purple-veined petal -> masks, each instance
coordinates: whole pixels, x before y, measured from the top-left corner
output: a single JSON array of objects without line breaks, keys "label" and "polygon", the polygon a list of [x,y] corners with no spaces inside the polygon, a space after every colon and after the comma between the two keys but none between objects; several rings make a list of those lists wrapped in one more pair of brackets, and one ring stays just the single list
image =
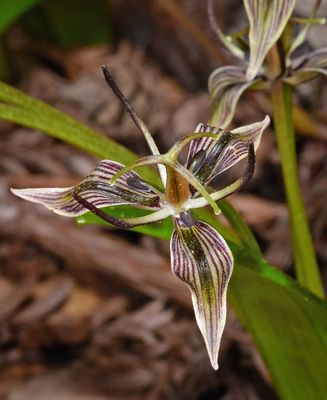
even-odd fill
[{"label": "purple-veined petal", "polygon": [[309,53],[294,59],[291,64],[290,72],[290,76],[285,77],[283,80],[290,84],[295,85],[302,83],[315,78],[320,74],[327,76],[327,48],[322,48]]},{"label": "purple-veined petal", "polygon": [[244,91],[257,84],[260,80],[258,79],[251,81],[246,80],[246,69],[241,66],[224,66],[213,71],[209,78],[208,84],[209,92],[213,100],[213,115],[212,119],[213,123],[221,128],[225,128],[230,124],[235,113],[236,107],[239,100]]},{"label": "purple-veined petal", "polygon": [[71,217],[75,217],[83,214],[89,210],[74,198],[73,193],[75,192],[97,208],[102,208],[108,206],[127,204],[133,205],[142,208],[155,210],[159,209],[159,197],[148,184],[143,181],[135,172],[129,171],[118,179],[113,186],[108,184],[109,180],[120,170],[124,167],[122,164],[108,160],[103,160],[99,164],[91,173],[74,187],[62,188],[40,188],[18,189],[11,189],[14,194],[26,200],[44,205],[49,209],[58,214]]},{"label": "purple-veined petal", "polygon": [[[199,168],[199,162],[200,160],[198,156],[196,162],[192,169],[192,164],[194,164],[194,156],[199,154],[206,155],[211,144],[215,142],[212,137],[205,137],[201,138],[195,139],[190,143],[186,164],[189,169],[193,172]],[[201,123],[196,127],[195,133],[199,133],[208,132],[220,135],[225,130],[206,124]],[[202,164],[204,160],[203,158]]]},{"label": "purple-veined petal", "polygon": [[170,247],[172,272],[184,282],[188,285],[192,295],[192,300],[197,323],[202,334],[205,342],[211,363],[214,369],[218,369],[218,355],[220,343],[226,319],[226,297],[227,287],[233,268],[233,258],[230,250],[225,241],[219,233],[208,224],[201,222],[197,222],[192,226],[185,226],[181,218],[176,218],[175,221],[176,228],[173,233]]},{"label": "purple-veined petal", "polygon": [[250,59],[246,74],[246,79],[249,81],[253,80],[257,74],[268,52],[280,37],[293,11],[296,1],[294,0],[243,0],[250,24],[249,38],[250,52]]},{"label": "purple-veined petal", "polygon": [[[249,181],[252,177],[254,172],[256,159],[255,158],[254,144],[250,144],[248,151],[248,159],[247,166],[242,176],[235,181],[229,185],[224,187],[224,188],[214,192],[210,193],[210,197],[215,201],[220,200],[228,196],[236,191],[240,189],[240,187]],[[189,199],[184,206],[189,210],[196,208],[200,208],[204,207],[208,204],[207,200],[203,197],[197,197]]]},{"label": "purple-veined petal", "polygon": [[[234,129],[230,132],[222,131],[218,139],[208,138],[195,139],[190,145],[186,166],[189,168],[194,164],[193,160],[197,159],[197,155],[201,153],[201,165],[196,165],[196,170],[193,172],[196,177],[203,185],[207,184],[218,175],[225,171],[248,155],[249,147],[253,143],[255,152],[259,145],[261,138],[263,132],[270,123],[270,119],[267,115],[263,121],[255,123]],[[205,125],[199,125],[197,129],[209,129],[218,132],[216,128]]]}]

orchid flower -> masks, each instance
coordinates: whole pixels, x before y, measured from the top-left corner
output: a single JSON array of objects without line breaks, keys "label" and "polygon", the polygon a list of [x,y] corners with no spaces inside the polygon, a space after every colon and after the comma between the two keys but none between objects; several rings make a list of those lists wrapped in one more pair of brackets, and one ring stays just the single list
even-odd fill
[{"label": "orchid flower", "polygon": [[[259,144],[262,133],[269,123],[269,116],[260,122],[238,128],[228,132],[208,125],[200,124],[194,133],[181,139],[165,154],[160,154],[151,134],[115,83],[111,74],[107,67],[103,65],[103,71],[108,84],[130,115],[137,127],[143,134],[152,152],[151,156],[141,158],[127,166],[112,160],[104,160],[86,177],[74,186],[62,188],[11,189],[14,194],[24,199],[41,204],[58,214],[70,217],[76,217],[90,211],[117,228],[129,228],[158,222],[168,217],[173,217],[174,225],[170,246],[172,272],[189,286],[191,293],[197,323],[203,336],[213,369],[218,369],[218,352],[226,317],[226,295],[227,287],[233,268],[233,256],[223,237],[212,227],[206,223],[194,219],[190,210],[210,205],[217,215],[220,211],[216,202],[239,189],[252,176],[255,164],[255,152]],[[243,158],[247,158],[247,166],[244,175],[225,188],[209,193],[207,186],[213,179]],[[116,206],[125,204],[152,211],[150,214],[140,217],[120,219],[108,215],[102,208],[108,206]],[[140,177],[134,170],[147,165],[156,165],[164,188],[163,193]],[[188,158],[184,165],[178,161],[179,153],[189,144]]]},{"label": "orchid flower", "polygon": [[[213,0],[208,0],[208,13],[210,24],[220,40],[234,55],[243,61],[243,65],[223,66],[213,71],[208,80],[209,92],[213,99],[214,122],[222,128],[229,126],[235,112],[237,104],[242,94],[247,90],[255,90],[267,88],[274,78],[266,67],[265,61],[268,53],[280,38],[287,24],[299,20],[304,26],[295,37],[287,49],[283,49],[285,55],[282,76],[277,77],[292,85],[296,85],[314,78],[320,74],[327,75],[327,48],[312,51],[302,56],[292,57],[295,50],[305,41],[311,23],[325,24],[325,19],[315,17],[321,0],[317,0],[308,19],[298,20],[291,20],[291,16],[295,6],[296,0],[244,0],[244,4],[249,23],[249,29],[242,31],[240,35],[230,36],[224,35],[215,19],[213,7]],[[243,49],[248,46],[248,51]]]}]

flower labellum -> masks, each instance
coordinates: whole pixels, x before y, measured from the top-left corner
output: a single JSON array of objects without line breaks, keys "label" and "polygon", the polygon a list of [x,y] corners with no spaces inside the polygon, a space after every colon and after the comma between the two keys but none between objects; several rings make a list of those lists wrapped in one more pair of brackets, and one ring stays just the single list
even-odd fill
[{"label": "flower labellum", "polygon": [[[226,318],[226,295],[228,283],[233,269],[233,256],[223,237],[210,225],[194,219],[190,210],[210,205],[217,215],[220,210],[215,202],[234,192],[252,177],[255,165],[255,152],[259,144],[262,133],[269,124],[269,116],[260,122],[238,128],[228,132],[201,123],[194,133],[181,139],[165,154],[160,154],[147,128],[115,83],[108,68],[104,65],[103,70],[107,82],[146,139],[152,154],[126,166],[112,160],[104,160],[86,177],[73,187],[61,188],[11,189],[14,194],[22,198],[45,206],[56,213],[66,216],[75,217],[90,211],[114,226],[124,229],[158,222],[168,217],[173,218],[175,228],[171,237],[170,247],[172,272],[188,286],[191,292],[196,320],[205,342],[211,363],[214,369],[218,369],[218,352]],[[215,177],[232,166],[243,158],[247,158],[247,166],[243,176],[221,190],[208,193],[207,186]],[[110,216],[102,209],[107,206],[115,206],[126,204],[153,212],[141,217],[121,219]],[[142,179],[134,170],[145,165],[156,165],[165,190],[163,193]],[[178,156],[185,145],[190,145],[186,165],[179,163]]]}]

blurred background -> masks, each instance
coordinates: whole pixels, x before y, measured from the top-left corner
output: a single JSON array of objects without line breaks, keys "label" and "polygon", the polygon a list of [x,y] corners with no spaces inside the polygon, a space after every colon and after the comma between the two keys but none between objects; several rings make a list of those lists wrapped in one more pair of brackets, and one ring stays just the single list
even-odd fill
[{"label": "blurred background", "polygon": [[[52,214],[42,207],[25,202],[9,194],[8,187],[71,186],[92,169],[99,160],[41,133],[0,121],[0,399],[12,400],[199,399],[206,400],[277,399],[269,375],[251,339],[230,309],[221,348],[218,374],[211,369],[203,341],[195,324],[188,290],[170,274],[169,243],[132,232],[111,231],[99,226],[77,227],[73,221]],[[0,3],[0,75],[1,79],[65,112],[142,155],[148,154],[145,142],[105,83],[100,66],[105,63],[109,65],[119,85],[148,126],[161,150],[166,150],[179,138],[194,131],[198,122],[207,122],[210,116],[210,99],[207,92],[207,78],[215,67],[236,62],[224,50],[210,30],[206,15],[205,2],[197,0],[42,0],[22,0],[15,5],[10,0]],[[296,120],[299,173],[323,277],[326,283],[327,167],[327,88],[317,79],[297,92]],[[243,190],[230,198],[255,233],[268,261],[292,275],[292,266],[285,201],[280,168],[272,127],[264,135],[259,150],[255,176]],[[233,127],[261,120],[271,109],[263,93],[248,92],[241,98]],[[245,26],[245,14],[240,0],[216,0],[216,14],[224,31],[235,31]],[[307,46],[313,48],[327,45],[323,29],[318,27],[311,30]],[[220,183],[230,182],[239,176],[244,166],[239,166],[224,175]],[[296,8],[298,16],[306,16],[311,1]]]}]

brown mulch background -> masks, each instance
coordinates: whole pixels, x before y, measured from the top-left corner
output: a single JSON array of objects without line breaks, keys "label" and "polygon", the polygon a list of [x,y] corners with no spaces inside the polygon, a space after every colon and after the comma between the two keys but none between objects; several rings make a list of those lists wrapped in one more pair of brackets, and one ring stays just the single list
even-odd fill
[{"label": "brown mulch background", "polygon": [[[34,131],[0,121],[0,400],[204,399],[241,400],[276,399],[269,375],[250,337],[243,329],[230,308],[220,353],[219,372],[211,369],[202,339],[195,324],[188,291],[169,271],[169,243],[132,232],[111,231],[101,226],[77,227],[73,221],[50,213],[45,209],[14,197],[9,191],[10,187],[70,186],[96,166],[96,159],[70,146]],[[193,131],[199,121],[207,122],[210,112],[210,101],[206,92],[206,79],[212,69],[232,60],[218,47],[207,26],[201,2],[191,1],[176,2],[190,23],[202,27],[202,39],[187,26],[181,28],[177,13],[172,16],[160,2],[145,1],[141,8],[136,1],[129,1],[130,12],[126,14],[120,2],[113,1],[113,18],[117,35],[114,45],[65,51],[33,42],[16,25],[9,31],[6,40],[13,73],[12,83],[26,92],[47,102],[120,142],[140,154],[148,154],[144,141],[105,84],[99,66],[105,62],[110,66],[119,84],[155,136],[160,148],[167,149],[180,137]],[[278,155],[271,126],[260,146],[255,176],[245,189],[231,197],[231,201],[241,212],[255,233],[268,261],[292,275],[292,265],[285,203]],[[299,173],[323,277],[327,281],[326,252],[327,198],[326,118],[327,90],[319,81],[297,94],[297,102],[318,121],[314,132],[299,128],[298,145]],[[266,111],[261,95],[251,93],[244,95],[235,119],[235,126],[262,119]],[[220,15],[226,26],[238,24],[236,9],[221,2]],[[235,167],[224,179],[231,181],[240,171]],[[137,23],[139,15],[148,30],[141,30]]]}]

